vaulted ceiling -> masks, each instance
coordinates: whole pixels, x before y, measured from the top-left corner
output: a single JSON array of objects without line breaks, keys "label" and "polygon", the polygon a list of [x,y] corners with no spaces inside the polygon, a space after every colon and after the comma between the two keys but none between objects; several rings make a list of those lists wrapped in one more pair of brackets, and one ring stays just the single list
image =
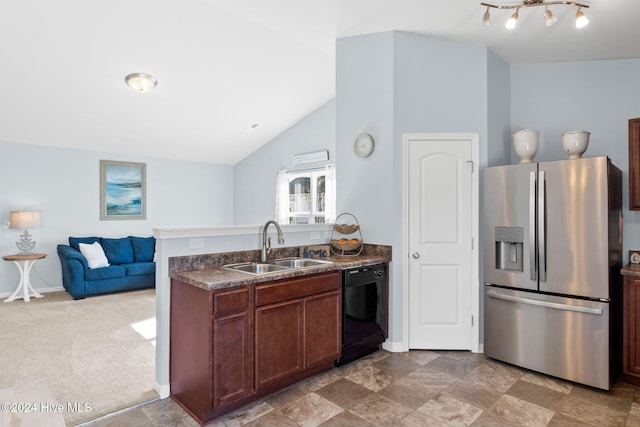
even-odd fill
[{"label": "vaulted ceiling", "polygon": [[[478,0],[45,0],[0,0],[0,141],[68,147],[132,155],[154,156],[233,165],[335,96],[335,42],[337,38],[380,31],[398,30],[485,45],[509,63],[522,63],[640,57],[640,3],[636,0],[592,0],[584,11],[591,23],[580,31],[574,27],[576,8],[559,5],[550,8],[560,21],[548,29],[544,23],[542,7],[521,9],[517,28],[509,32],[502,24],[514,10],[491,10],[491,27],[482,27],[483,8]],[[136,93],[124,84],[125,75],[135,72],[149,73],[159,81],[155,90],[145,94]]]}]

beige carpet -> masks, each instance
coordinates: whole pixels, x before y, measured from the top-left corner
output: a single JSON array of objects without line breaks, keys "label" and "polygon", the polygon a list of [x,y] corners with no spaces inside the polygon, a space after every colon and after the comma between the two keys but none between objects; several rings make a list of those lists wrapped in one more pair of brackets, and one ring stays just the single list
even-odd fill
[{"label": "beige carpet", "polygon": [[159,397],[153,389],[155,370],[155,290],[144,290],[94,297],[75,301],[65,292],[46,293],[44,298],[32,299],[29,303],[19,300],[9,303],[0,302],[0,364],[2,371],[0,378],[0,389],[19,389],[22,385],[38,381],[45,381],[59,404],[63,406],[62,415],[67,426],[72,426],[127,407]]}]

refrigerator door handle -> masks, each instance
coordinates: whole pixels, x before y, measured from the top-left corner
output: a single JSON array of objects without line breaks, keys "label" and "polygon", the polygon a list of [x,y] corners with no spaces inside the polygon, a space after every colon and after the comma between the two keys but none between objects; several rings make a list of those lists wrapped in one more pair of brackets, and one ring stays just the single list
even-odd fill
[{"label": "refrigerator door handle", "polygon": [[530,265],[530,279],[533,281],[537,281],[536,258],[535,242],[536,240],[535,231],[536,221],[535,223],[536,213],[536,172],[530,172],[529,204],[529,243]]},{"label": "refrigerator door handle", "polygon": [[549,308],[568,311],[598,315],[603,315],[603,310],[599,308],[583,307],[537,300],[502,294],[495,291],[495,290],[487,291],[487,295],[492,298],[508,301]]},{"label": "refrigerator door handle", "polygon": [[539,277],[541,282],[546,282],[546,206],[546,182],[544,170],[539,172],[538,195],[538,239],[539,255],[538,253]]}]

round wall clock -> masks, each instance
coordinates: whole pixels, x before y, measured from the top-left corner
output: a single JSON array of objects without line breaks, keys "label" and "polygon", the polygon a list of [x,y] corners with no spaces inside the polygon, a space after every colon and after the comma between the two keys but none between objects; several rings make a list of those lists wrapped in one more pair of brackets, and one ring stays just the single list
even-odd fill
[{"label": "round wall clock", "polygon": [[356,139],[354,143],[354,152],[358,157],[365,158],[371,155],[374,150],[375,146],[372,136],[366,133],[361,133]]}]

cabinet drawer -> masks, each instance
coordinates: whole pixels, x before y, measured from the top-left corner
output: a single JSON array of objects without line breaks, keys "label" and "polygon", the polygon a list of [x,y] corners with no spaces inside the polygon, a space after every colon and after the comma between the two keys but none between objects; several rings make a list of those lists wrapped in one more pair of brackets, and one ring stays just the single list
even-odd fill
[{"label": "cabinet drawer", "polygon": [[213,315],[216,317],[240,311],[247,310],[249,303],[249,291],[248,287],[240,287],[222,291],[218,291],[213,294]]},{"label": "cabinet drawer", "polygon": [[261,306],[299,298],[320,293],[341,289],[341,271],[333,272],[282,280],[259,285],[255,287],[255,302],[256,306]]},{"label": "cabinet drawer", "polygon": [[[610,304],[605,302],[584,300],[490,287],[485,285],[484,304],[485,317],[484,354],[492,358],[546,374],[607,390],[610,386],[609,358],[610,340],[609,334]],[[519,319],[512,322],[508,319]]]}]

